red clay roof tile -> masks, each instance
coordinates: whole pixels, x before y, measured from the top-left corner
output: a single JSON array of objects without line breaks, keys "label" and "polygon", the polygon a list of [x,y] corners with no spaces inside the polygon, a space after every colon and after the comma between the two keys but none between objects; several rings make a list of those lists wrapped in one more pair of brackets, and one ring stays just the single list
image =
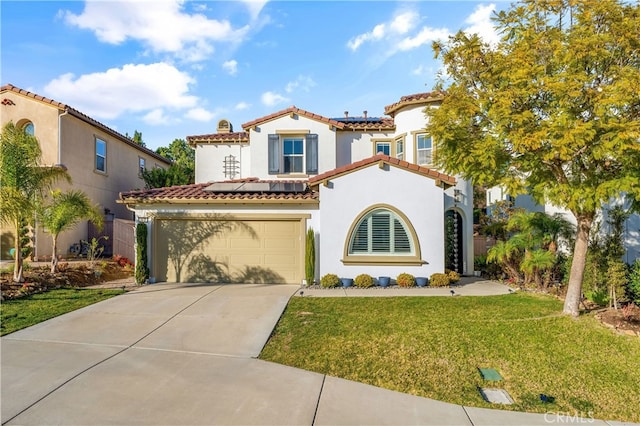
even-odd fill
[{"label": "red clay roof tile", "polygon": [[400,101],[392,104],[385,107],[385,114],[389,115],[393,117],[395,113],[401,108],[405,106],[416,104],[439,102],[444,98],[445,92],[443,91],[436,91],[432,92],[427,92],[408,95],[401,97]]},{"label": "red clay roof tile", "polygon": [[233,132],[231,133],[220,133],[201,135],[187,136],[186,139],[189,145],[193,146],[198,143],[249,143],[249,134],[246,132]]},{"label": "red clay roof tile", "polygon": [[325,123],[330,124],[340,129],[344,128],[344,124],[335,120],[292,106],[288,108],[256,119],[246,123],[242,124],[242,128],[246,130],[258,125],[289,114],[296,114]]}]

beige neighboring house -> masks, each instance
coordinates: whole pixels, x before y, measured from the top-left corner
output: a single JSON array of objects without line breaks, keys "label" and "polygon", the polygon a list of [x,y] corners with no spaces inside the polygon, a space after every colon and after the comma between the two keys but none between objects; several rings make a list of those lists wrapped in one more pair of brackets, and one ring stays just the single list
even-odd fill
[{"label": "beige neighboring house", "polygon": [[[34,135],[39,140],[42,151],[42,163],[46,165],[63,164],[72,178],[71,185],[59,180],[58,187],[63,190],[71,188],[82,191],[105,212],[106,225],[103,234],[112,234],[112,222],[119,219],[132,220],[134,214],[123,205],[116,203],[120,192],[144,188],[141,170],[147,168],[169,168],[170,161],[77,110],[67,105],[8,84],[0,87],[1,119],[2,126],[11,121]],[[86,221],[59,236],[59,254],[65,256],[72,244],[90,238],[93,232]],[[51,254],[51,238],[37,224],[34,236],[35,259],[47,259]],[[1,227],[0,255],[2,259],[10,258],[9,251],[14,245],[13,230]],[[106,244],[105,252],[113,252],[113,235]]]}]

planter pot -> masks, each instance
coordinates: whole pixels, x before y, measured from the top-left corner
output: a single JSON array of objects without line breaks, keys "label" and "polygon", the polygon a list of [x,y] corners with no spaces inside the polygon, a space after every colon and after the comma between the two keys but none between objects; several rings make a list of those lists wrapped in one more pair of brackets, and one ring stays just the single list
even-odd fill
[{"label": "planter pot", "polygon": [[424,277],[415,277],[415,281],[417,286],[419,287],[423,287],[427,285],[428,285],[428,278]]},{"label": "planter pot", "polygon": [[481,277],[481,271],[476,270],[476,271],[473,272],[474,276],[477,277]]},{"label": "planter pot", "polygon": [[353,285],[353,279],[349,278],[341,278],[342,287],[349,287]]},{"label": "planter pot", "polygon": [[382,276],[378,278],[378,282],[379,286],[383,287],[387,287],[390,283],[390,277]]}]

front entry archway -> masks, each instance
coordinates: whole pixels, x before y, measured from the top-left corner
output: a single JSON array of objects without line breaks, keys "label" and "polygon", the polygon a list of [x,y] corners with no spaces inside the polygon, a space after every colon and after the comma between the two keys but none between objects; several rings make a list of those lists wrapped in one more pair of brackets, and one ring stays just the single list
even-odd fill
[{"label": "front entry archway", "polygon": [[463,250],[463,222],[461,214],[454,210],[448,210],[445,214],[445,267],[461,274],[463,273],[463,261],[464,257]]}]

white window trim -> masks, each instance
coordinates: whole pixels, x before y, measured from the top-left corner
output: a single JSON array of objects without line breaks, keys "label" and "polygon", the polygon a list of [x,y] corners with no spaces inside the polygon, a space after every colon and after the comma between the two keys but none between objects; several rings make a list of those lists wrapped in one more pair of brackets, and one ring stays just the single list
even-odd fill
[{"label": "white window trim", "polygon": [[[101,174],[107,174],[108,170],[108,145],[106,141],[98,137],[95,137],[94,144],[94,171]],[[99,156],[104,158],[104,171],[98,168],[97,160]],[[104,152],[105,150],[104,156],[98,154],[98,143],[101,142],[104,144]]]}]

